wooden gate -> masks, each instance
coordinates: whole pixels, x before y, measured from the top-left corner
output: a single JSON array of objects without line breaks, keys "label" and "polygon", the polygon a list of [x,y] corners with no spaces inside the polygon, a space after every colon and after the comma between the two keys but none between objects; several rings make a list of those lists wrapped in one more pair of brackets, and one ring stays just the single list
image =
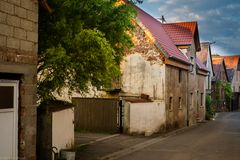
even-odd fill
[{"label": "wooden gate", "polygon": [[75,106],[75,111],[74,109],[75,115],[75,129],[80,130],[86,131],[103,132],[110,132],[112,133],[119,132],[120,127],[119,126],[119,103],[118,99],[114,99],[94,98],[73,98],[73,103]]}]

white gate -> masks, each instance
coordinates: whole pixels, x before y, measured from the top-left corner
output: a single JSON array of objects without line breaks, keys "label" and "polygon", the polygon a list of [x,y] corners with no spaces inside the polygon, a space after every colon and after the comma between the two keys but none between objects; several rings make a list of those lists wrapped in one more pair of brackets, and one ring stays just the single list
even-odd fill
[{"label": "white gate", "polygon": [[6,80],[0,80],[0,159],[9,160],[17,159],[17,155],[18,155],[17,151],[18,141],[18,81]]}]

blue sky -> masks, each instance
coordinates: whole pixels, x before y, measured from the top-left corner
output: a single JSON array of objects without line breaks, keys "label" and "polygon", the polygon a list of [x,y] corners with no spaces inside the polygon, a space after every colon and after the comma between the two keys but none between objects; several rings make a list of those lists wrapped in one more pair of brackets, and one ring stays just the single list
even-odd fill
[{"label": "blue sky", "polygon": [[163,14],[167,22],[190,21],[197,21],[200,34],[200,40],[203,41],[217,42],[212,45],[212,52],[217,53],[221,55],[240,55],[240,0],[144,0],[144,2],[138,6],[156,18],[160,18]]}]

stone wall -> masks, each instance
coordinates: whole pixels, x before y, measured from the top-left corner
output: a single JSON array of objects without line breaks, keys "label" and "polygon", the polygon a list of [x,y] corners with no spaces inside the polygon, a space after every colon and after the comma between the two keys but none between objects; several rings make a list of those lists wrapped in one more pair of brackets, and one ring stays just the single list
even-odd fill
[{"label": "stone wall", "polygon": [[37,47],[38,35],[38,5],[37,0],[1,0],[0,3],[0,62],[12,62],[28,64],[36,64]]},{"label": "stone wall", "polygon": [[[216,111],[220,111],[218,112],[224,111],[228,111],[226,104],[225,97],[224,89],[223,85],[220,86],[220,91],[221,92],[217,91],[216,82],[212,81],[212,90],[213,90],[212,94],[212,98],[214,102],[213,104],[214,104],[213,106],[215,110]],[[214,73],[217,74],[219,77],[219,81],[220,81],[222,85],[223,84],[227,82],[228,82],[227,79],[224,66],[225,65],[221,64],[219,73]],[[216,97],[218,97],[217,95],[219,92],[219,98]]]},{"label": "stone wall", "polygon": [[121,64],[122,78],[121,77],[122,87],[122,91],[127,94],[136,95],[146,94],[150,96],[150,98],[157,100],[164,100],[165,70],[165,65],[160,58],[160,54],[156,47],[153,43],[151,43],[145,34],[141,29],[137,27],[135,34],[133,36],[133,42],[135,46],[131,49],[127,51],[125,56]]},{"label": "stone wall", "polygon": [[188,71],[175,67],[171,66],[167,66],[166,69],[166,82],[165,87],[166,93],[165,97],[166,107],[166,124],[167,130],[170,130],[183,127],[187,125],[187,108],[188,102],[187,104],[188,82]]},{"label": "stone wall", "polygon": [[198,86],[197,87],[198,91],[197,96],[197,121],[200,122],[204,121],[205,119],[205,112],[206,108],[205,107],[206,91],[206,84],[205,82],[206,76],[198,74],[197,75],[197,81],[196,81]]},{"label": "stone wall", "polygon": [[189,59],[193,58],[192,61],[193,67],[192,71],[189,72],[188,79],[188,98],[189,118],[189,125],[193,125],[197,123],[197,117],[198,99],[199,92],[198,90],[197,77],[196,57],[196,49],[194,44],[196,43],[192,42],[192,44],[189,48],[188,51],[188,55]]},{"label": "stone wall", "polygon": [[[19,118],[18,135],[19,139],[18,148],[18,153],[19,157],[23,159],[32,160],[36,159],[36,73],[38,38],[38,4],[37,0],[0,0],[0,74],[9,75],[15,79],[20,81],[20,91]],[[6,79],[10,76],[3,77],[2,75],[1,79]],[[18,76],[15,75],[20,75],[20,79]]]}]

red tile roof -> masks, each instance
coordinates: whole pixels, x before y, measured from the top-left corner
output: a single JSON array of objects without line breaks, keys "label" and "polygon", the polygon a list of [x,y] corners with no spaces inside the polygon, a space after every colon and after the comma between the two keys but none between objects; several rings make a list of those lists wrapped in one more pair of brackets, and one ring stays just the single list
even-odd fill
[{"label": "red tile roof", "polygon": [[[158,21],[158,20],[154,18],[150,15],[144,11],[137,7],[136,6],[137,14],[137,21],[139,20],[144,26],[153,36],[156,42],[160,47],[160,48],[166,52],[167,56],[168,56],[175,59],[185,63],[190,64],[189,60],[187,58],[175,45],[169,36],[166,32],[163,27],[163,24]],[[138,21],[137,23],[139,23]]]},{"label": "red tile roof", "polygon": [[218,65],[222,63],[223,59],[221,56],[212,56],[212,59],[213,63],[212,61],[213,65]]},{"label": "red tile roof", "polygon": [[239,61],[240,56],[222,56],[225,62],[226,68],[229,69],[237,69],[237,68]]},{"label": "red tile roof", "polygon": [[163,26],[165,30],[173,41],[175,45],[184,45],[188,44],[186,45],[192,44],[193,40],[193,36],[191,30],[187,28],[180,26],[177,24],[163,24]]},{"label": "red tile roof", "polygon": [[[213,81],[221,80],[219,76],[220,70],[222,65],[223,65],[225,69],[225,66],[223,58],[220,56],[212,56],[213,69],[215,74],[216,75],[212,78],[212,82]],[[227,74],[226,72],[227,80],[228,78]]]},{"label": "red tile roof", "polygon": [[197,24],[197,22],[195,21],[191,21],[193,22],[182,22],[172,23],[174,24],[178,25],[177,26],[186,28],[190,30],[192,34],[193,37],[194,35],[196,30]]},{"label": "red tile roof", "polygon": [[198,69],[208,72],[208,70],[204,64],[196,57],[196,62]]},{"label": "red tile roof", "polygon": [[240,57],[240,56],[222,56],[224,60],[227,71],[227,74],[230,81],[232,81],[234,76],[235,70],[238,70],[239,66],[238,68]]},{"label": "red tile roof", "polygon": [[192,44],[194,38],[194,40],[197,52],[201,50],[199,38],[198,27],[197,22],[193,21],[194,22],[183,22],[171,23],[163,24],[165,30],[169,35],[172,39],[174,41],[175,45],[188,45]]}]

